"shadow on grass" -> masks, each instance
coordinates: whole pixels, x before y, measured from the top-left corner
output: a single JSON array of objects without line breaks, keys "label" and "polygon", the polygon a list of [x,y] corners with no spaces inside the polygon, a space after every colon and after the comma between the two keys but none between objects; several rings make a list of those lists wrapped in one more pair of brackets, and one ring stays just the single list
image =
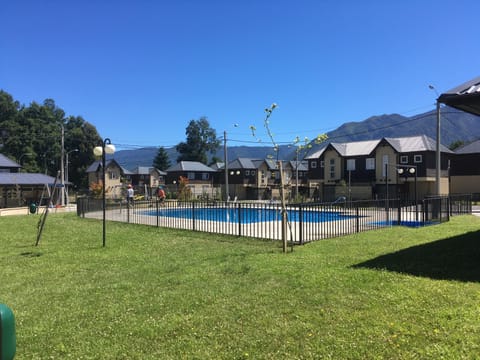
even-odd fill
[{"label": "shadow on grass", "polygon": [[458,236],[412,247],[378,257],[352,266],[356,268],[383,269],[390,271],[435,279],[463,281],[464,282],[480,282],[480,231],[474,231]]}]

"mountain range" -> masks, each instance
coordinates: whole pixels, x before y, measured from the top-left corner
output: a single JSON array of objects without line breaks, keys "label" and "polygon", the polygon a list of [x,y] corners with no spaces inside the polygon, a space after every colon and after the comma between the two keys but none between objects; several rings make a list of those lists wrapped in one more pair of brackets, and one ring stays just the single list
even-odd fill
[{"label": "mountain range", "polygon": [[[426,135],[434,139],[436,138],[436,110],[408,117],[396,114],[373,116],[359,122],[349,122],[328,133],[328,142],[346,142],[379,139],[385,137],[402,137],[420,135]],[[480,117],[448,107],[442,107],[441,112],[441,143],[447,147],[454,142],[459,141],[468,143],[480,138]],[[121,150],[115,153],[115,160],[126,169],[132,170],[138,166],[151,166],[158,151],[158,147],[148,147],[132,150]],[[272,146],[228,146],[228,159],[232,160],[241,157],[256,158],[261,159],[273,155]],[[284,145],[280,147],[279,158],[284,159],[292,159],[296,156],[291,146]],[[175,164],[178,154],[174,147],[166,149],[172,164]],[[225,158],[222,146],[215,155],[219,159]],[[312,151],[324,145],[313,144]]]}]

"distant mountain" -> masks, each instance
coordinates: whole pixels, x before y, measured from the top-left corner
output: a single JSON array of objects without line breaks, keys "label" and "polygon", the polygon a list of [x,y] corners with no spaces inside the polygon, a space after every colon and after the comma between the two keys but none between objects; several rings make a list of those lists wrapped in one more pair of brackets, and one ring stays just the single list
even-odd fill
[{"label": "distant mountain", "polygon": [[[420,135],[424,134],[434,139],[436,138],[436,111],[432,111],[410,117],[395,114],[374,116],[360,122],[353,122],[345,123],[335,130],[327,133],[329,142],[345,142],[378,139],[385,137],[400,137]],[[480,138],[480,117],[473,115],[448,107],[443,107],[441,111],[441,141],[443,145],[448,146],[458,140],[468,143]],[[131,170],[138,166],[151,166],[159,148],[153,147],[134,150],[123,150],[115,153],[114,158],[125,168]],[[228,146],[228,157],[229,161],[242,157],[262,159],[273,155],[272,146]],[[279,158],[286,159],[294,159],[295,153],[291,148],[285,145],[280,148]],[[166,149],[172,164],[176,163],[178,155],[174,148]],[[220,159],[224,159],[223,147],[214,155]],[[314,145],[312,151],[322,146],[323,145]]]}]

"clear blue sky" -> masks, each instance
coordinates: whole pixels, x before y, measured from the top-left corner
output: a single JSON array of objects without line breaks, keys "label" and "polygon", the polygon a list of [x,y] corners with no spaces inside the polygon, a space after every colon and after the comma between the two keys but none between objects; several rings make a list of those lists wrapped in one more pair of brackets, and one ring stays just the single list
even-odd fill
[{"label": "clear blue sky", "polygon": [[267,145],[269,140],[263,131],[264,108],[275,102],[279,104],[271,118],[271,127],[278,142],[289,142],[297,136],[313,138],[346,122],[361,121],[372,115],[396,113],[408,116],[434,109],[436,94],[427,87],[432,83],[440,93],[479,75],[480,54],[478,17],[480,4],[479,0],[404,0],[400,1],[284,0],[137,0],[89,0],[75,1],[55,0],[3,1],[1,8],[2,32],[0,39],[0,87],[25,105],[51,98],[69,115],[81,116],[96,127],[102,137],[108,137],[121,148],[144,146],[172,146],[185,140],[185,128],[190,120],[206,116],[219,137],[227,130],[232,145],[248,145],[254,140],[248,126],[256,125],[260,139]]}]

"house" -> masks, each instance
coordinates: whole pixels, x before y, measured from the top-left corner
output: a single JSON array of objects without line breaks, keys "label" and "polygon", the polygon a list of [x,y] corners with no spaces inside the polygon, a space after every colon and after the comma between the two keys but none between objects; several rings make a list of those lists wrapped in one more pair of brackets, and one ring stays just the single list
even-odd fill
[{"label": "house", "polygon": [[20,173],[21,166],[4,155],[0,154],[0,207],[12,207],[25,206],[33,202],[43,203],[42,199],[48,199],[50,192],[49,186],[55,184],[55,178],[44,174],[36,173]]},{"label": "house", "polygon": [[[228,174],[229,194],[231,199],[264,200],[280,197],[280,171],[277,160],[266,159],[238,158],[228,163]],[[286,186],[286,197],[293,196],[291,189],[296,188],[298,183],[299,189],[307,190],[307,177],[308,169],[306,161],[282,161],[282,168],[284,175],[284,183]],[[218,170],[221,175],[217,177],[219,182],[225,185],[225,171],[223,167]]]},{"label": "house", "polygon": [[214,176],[217,172],[217,171],[200,162],[192,161],[181,161],[166,170],[165,184],[169,189],[171,191],[176,192],[179,185],[181,177],[188,179],[188,186],[192,192],[192,196],[196,198],[201,197],[218,198],[219,194],[216,193],[221,189],[214,187]]},{"label": "house", "polygon": [[[309,172],[309,186],[316,199],[323,201],[333,201],[342,195],[350,199],[366,199],[384,197],[389,193],[389,197],[418,198],[435,193],[435,176],[436,166],[435,162],[436,146],[435,140],[423,135],[400,138],[385,138],[376,140],[342,143],[329,143],[313,154],[307,157]],[[441,150],[441,189],[444,194],[448,194],[448,163],[454,153],[442,145]]]},{"label": "house", "polygon": [[450,192],[453,194],[461,194],[470,193],[474,194],[477,199],[480,195],[480,140],[477,140],[460,148],[455,151],[455,156],[451,159],[450,168]]},{"label": "house", "polygon": [[[129,178],[131,173],[121,167],[116,160],[112,159],[106,161],[105,170],[105,197],[109,198],[114,199],[122,198],[124,190],[125,185],[122,183],[122,179]],[[102,168],[102,161],[98,160],[100,161],[96,161],[89,166],[86,171],[88,175],[88,182],[90,185],[94,183],[98,183],[102,182],[103,173]]]}]

